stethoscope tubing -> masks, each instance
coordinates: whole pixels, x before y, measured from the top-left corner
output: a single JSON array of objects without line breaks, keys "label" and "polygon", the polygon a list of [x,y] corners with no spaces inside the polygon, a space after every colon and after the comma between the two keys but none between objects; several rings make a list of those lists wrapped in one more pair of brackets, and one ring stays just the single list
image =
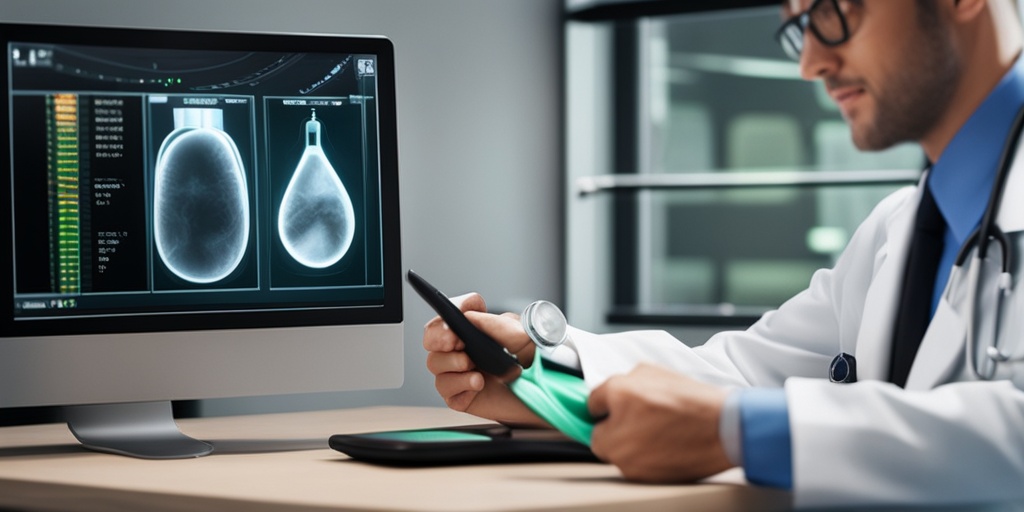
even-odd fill
[{"label": "stethoscope tubing", "polygon": [[970,251],[972,245],[977,245],[979,258],[984,259],[987,255],[987,250],[991,239],[998,239],[1002,247],[1003,255],[1002,270],[1008,273],[1010,266],[1010,248],[1005,235],[996,222],[1006,184],[1018,149],[1020,137],[1024,131],[1024,106],[1017,111],[1012,130],[1005,143],[1000,157],[998,169],[984,214],[978,228],[967,240],[961,248],[956,259],[956,265],[962,265]]},{"label": "stethoscope tubing", "polygon": [[[1011,271],[1014,253],[1007,236],[996,223],[1006,183],[1010,174],[1024,127],[1024,106],[1017,111],[1011,132],[1004,145],[989,200],[978,228],[967,239],[957,254],[952,274],[959,274],[972,249],[976,249],[968,274],[967,283],[969,296],[966,319],[967,338],[965,347],[968,363],[976,377],[983,380],[994,379],[999,362],[1024,362],[1024,357],[1014,357],[999,350],[998,342],[1002,316],[1003,299],[1012,292],[1012,276]],[[992,241],[999,245],[1001,254],[1000,273],[997,284],[998,293],[993,314],[995,318],[992,343],[986,348],[986,355],[990,363],[984,371],[978,366],[976,316],[980,291],[982,266],[988,257],[988,250]]]}]

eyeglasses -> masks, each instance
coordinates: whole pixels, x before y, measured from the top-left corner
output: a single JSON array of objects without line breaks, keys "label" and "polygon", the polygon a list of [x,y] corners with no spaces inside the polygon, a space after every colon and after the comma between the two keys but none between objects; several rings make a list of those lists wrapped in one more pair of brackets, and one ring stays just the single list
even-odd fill
[{"label": "eyeglasses", "polygon": [[776,33],[776,39],[788,56],[795,60],[799,61],[804,48],[805,31],[809,27],[812,33],[823,44],[831,47],[839,45],[847,41],[850,36],[850,28],[847,19],[848,15],[840,5],[840,0],[815,0],[806,11],[794,16],[785,22]]}]

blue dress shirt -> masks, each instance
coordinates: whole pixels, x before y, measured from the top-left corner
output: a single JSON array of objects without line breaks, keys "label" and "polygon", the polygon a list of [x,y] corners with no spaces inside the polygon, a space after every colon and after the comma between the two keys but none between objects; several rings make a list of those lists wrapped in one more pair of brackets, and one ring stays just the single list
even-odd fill
[{"label": "blue dress shirt", "polygon": [[[1003,147],[1016,114],[1024,103],[1024,59],[1019,59],[957,133],[931,168],[927,183],[947,224],[942,257],[937,272],[931,310],[933,315],[950,274],[957,252],[967,238],[978,226],[990,196]],[[752,483],[788,489],[792,488],[792,464],[791,437],[784,389],[755,389],[742,390],[739,399],[743,464],[747,478]]]},{"label": "blue dress shirt", "polygon": [[933,165],[928,178],[928,185],[947,224],[944,251],[938,268],[932,304],[933,315],[946,284],[957,253],[967,238],[979,225],[990,196],[1002,151],[1015,116],[1024,103],[1024,59],[1020,59],[973,114],[950,142],[937,162]]}]

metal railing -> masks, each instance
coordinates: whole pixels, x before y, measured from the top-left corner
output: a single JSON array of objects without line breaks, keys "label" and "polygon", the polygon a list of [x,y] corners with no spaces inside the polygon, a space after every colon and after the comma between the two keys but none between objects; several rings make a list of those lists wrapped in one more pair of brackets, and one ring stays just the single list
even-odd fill
[{"label": "metal railing", "polygon": [[921,170],[894,170],[834,171],[805,171],[781,170],[708,172],[659,174],[615,174],[581,177],[576,180],[576,189],[581,197],[604,192],[640,190],[760,188],[781,187],[812,187],[904,184],[917,182],[921,175]]}]

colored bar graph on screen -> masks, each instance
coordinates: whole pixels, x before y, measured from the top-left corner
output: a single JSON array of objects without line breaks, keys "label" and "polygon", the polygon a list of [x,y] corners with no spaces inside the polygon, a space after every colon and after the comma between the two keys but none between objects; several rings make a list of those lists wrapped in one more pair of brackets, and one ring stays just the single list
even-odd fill
[{"label": "colored bar graph on screen", "polygon": [[75,294],[79,293],[80,273],[80,235],[79,182],[80,161],[79,142],[79,111],[77,94],[55,94],[48,97],[47,122],[48,132],[48,167],[50,191],[50,204],[51,280],[54,289],[60,293]]}]

